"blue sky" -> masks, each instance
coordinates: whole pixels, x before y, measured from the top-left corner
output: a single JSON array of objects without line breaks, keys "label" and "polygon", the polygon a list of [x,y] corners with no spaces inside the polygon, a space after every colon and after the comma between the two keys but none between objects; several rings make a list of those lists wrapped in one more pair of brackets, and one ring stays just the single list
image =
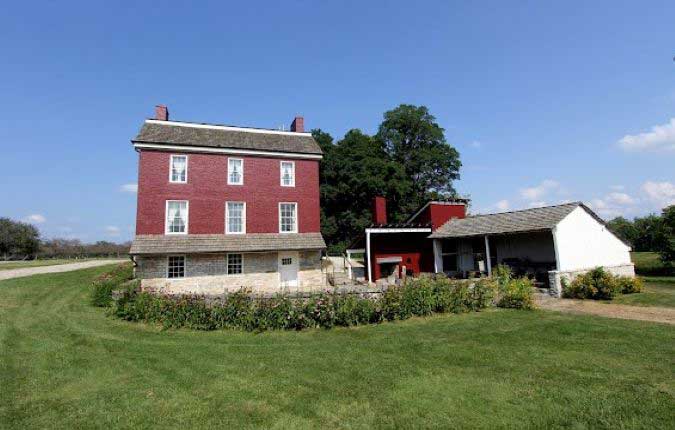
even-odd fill
[{"label": "blue sky", "polygon": [[338,139],[351,127],[374,133],[385,111],[402,103],[425,104],[446,130],[447,141],[459,149],[464,167],[456,188],[473,199],[473,211],[490,212],[579,199],[588,202],[605,218],[621,214],[633,216],[656,211],[675,200],[675,2],[459,2],[239,2],[164,2],[13,2],[4,6],[0,19],[0,47],[4,56],[0,70],[0,134],[4,171],[0,215],[35,222],[44,236],[123,241],[133,237],[137,157],[129,142],[157,103],[168,104],[173,119],[275,128],[302,113],[309,128],[322,128]]}]

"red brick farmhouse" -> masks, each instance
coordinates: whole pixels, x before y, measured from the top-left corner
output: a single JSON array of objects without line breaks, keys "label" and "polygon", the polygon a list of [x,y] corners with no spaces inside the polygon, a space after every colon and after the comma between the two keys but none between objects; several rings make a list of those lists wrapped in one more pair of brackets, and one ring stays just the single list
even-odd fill
[{"label": "red brick farmhouse", "polygon": [[135,238],[130,251],[144,289],[174,293],[193,293],[216,294],[242,287],[277,291],[281,288],[315,287],[324,284],[321,268],[321,252],[326,246],[320,233],[319,184],[319,163],[323,154],[310,133],[304,133],[303,117],[296,117],[288,131],[238,127],[169,121],[167,107],[157,106],[155,119],[145,121],[132,143],[139,155],[138,200]]}]

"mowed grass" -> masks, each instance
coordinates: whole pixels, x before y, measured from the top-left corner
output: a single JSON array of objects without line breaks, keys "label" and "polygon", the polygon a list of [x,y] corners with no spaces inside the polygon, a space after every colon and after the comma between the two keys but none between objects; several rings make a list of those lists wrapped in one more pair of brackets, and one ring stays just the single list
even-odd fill
[{"label": "mowed grass", "polygon": [[614,303],[639,306],[675,307],[675,277],[642,277],[645,287],[644,291],[638,294],[619,295],[609,303]]},{"label": "mowed grass", "polygon": [[0,262],[0,271],[7,270],[36,267],[57,265],[73,263],[79,263],[92,260],[90,259],[51,259],[47,260],[38,260],[16,261]]},{"label": "mowed grass", "polygon": [[653,276],[662,276],[675,275],[674,269],[665,265],[661,260],[659,254],[655,252],[631,252],[631,259],[635,266],[635,270],[638,275]]},{"label": "mowed grass", "polygon": [[88,290],[92,277],[110,268],[97,268],[73,272],[0,281],[0,428],[216,428],[432,428],[675,428],[675,327],[666,325],[535,311],[498,311],[434,317],[346,329],[262,333],[162,331],[156,327],[119,321],[105,316],[104,310],[88,306]]}]

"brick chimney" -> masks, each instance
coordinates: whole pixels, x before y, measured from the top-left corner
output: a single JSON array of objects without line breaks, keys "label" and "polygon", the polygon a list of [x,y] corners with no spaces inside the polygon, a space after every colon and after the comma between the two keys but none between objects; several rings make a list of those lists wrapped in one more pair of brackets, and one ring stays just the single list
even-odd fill
[{"label": "brick chimney", "polygon": [[169,120],[169,115],[168,108],[164,105],[156,105],[155,110],[155,118],[156,120],[167,121]]},{"label": "brick chimney", "polygon": [[378,196],[373,199],[373,206],[372,210],[373,222],[375,224],[387,224],[386,201],[384,197]]},{"label": "brick chimney", "polygon": [[293,132],[303,133],[304,131],[304,118],[301,116],[296,116],[293,121],[290,127],[290,131]]}]

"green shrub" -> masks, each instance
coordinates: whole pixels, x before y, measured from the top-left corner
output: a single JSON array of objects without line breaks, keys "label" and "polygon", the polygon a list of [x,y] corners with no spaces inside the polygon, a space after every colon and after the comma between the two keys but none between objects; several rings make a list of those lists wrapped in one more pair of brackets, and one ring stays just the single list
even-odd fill
[{"label": "green shrub", "polygon": [[534,300],[534,286],[533,281],[527,278],[513,278],[510,270],[507,266],[499,265],[493,273],[498,285],[498,289],[497,306],[507,308],[532,309],[535,307]]},{"label": "green shrub", "polygon": [[243,289],[219,299],[209,299],[198,296],[178,296],[160,295],[141,292],[132,286],[123,290],[112,310],[113,315],[125,320],[160,324],[167,328],[185,327],[200,330],[208,330],[230,328],[252,331],[314,328],[319,327],[328,329],[337,326],[352,326],[382,322],[386,320],[403,320],[415,316],[426,316],[434,313],[478,311],[492,305],[497,283],[490,279],[467,281],[443,279],[420,278],[411,280],[400,286],[392,286],[375,298],[362,297],[356,294],[318,294],[305,298],[296,298],[280,295],[270,298],[253,297],[250,290]]},{"label": "green shrub", "polygon": [[90,301],[93,306],[104,307],[109,306],[112,302],[112,291],[118,288],[123,284],[133,278],[133,269],[130,263],[126,263],[116,266],[114,269],[99,276],[93,281],[92,287],[90,293]]},{"label": "green shrub", "polygon": [[596,268],[576,277],[563,288],[563,296],[569,298],[604,300],[612,300],[616,294],[621,292],[621,287],[617,281],[617,277],[606,271],[601,267]]},{"label": "green shrub", "polygon": [[618,276],[616,280],[618,290],[623,294],[627,294],[638,293],[642,292],[644,287],[643,283],[641,279],[636,277],[633,278],[624,276]]}]

